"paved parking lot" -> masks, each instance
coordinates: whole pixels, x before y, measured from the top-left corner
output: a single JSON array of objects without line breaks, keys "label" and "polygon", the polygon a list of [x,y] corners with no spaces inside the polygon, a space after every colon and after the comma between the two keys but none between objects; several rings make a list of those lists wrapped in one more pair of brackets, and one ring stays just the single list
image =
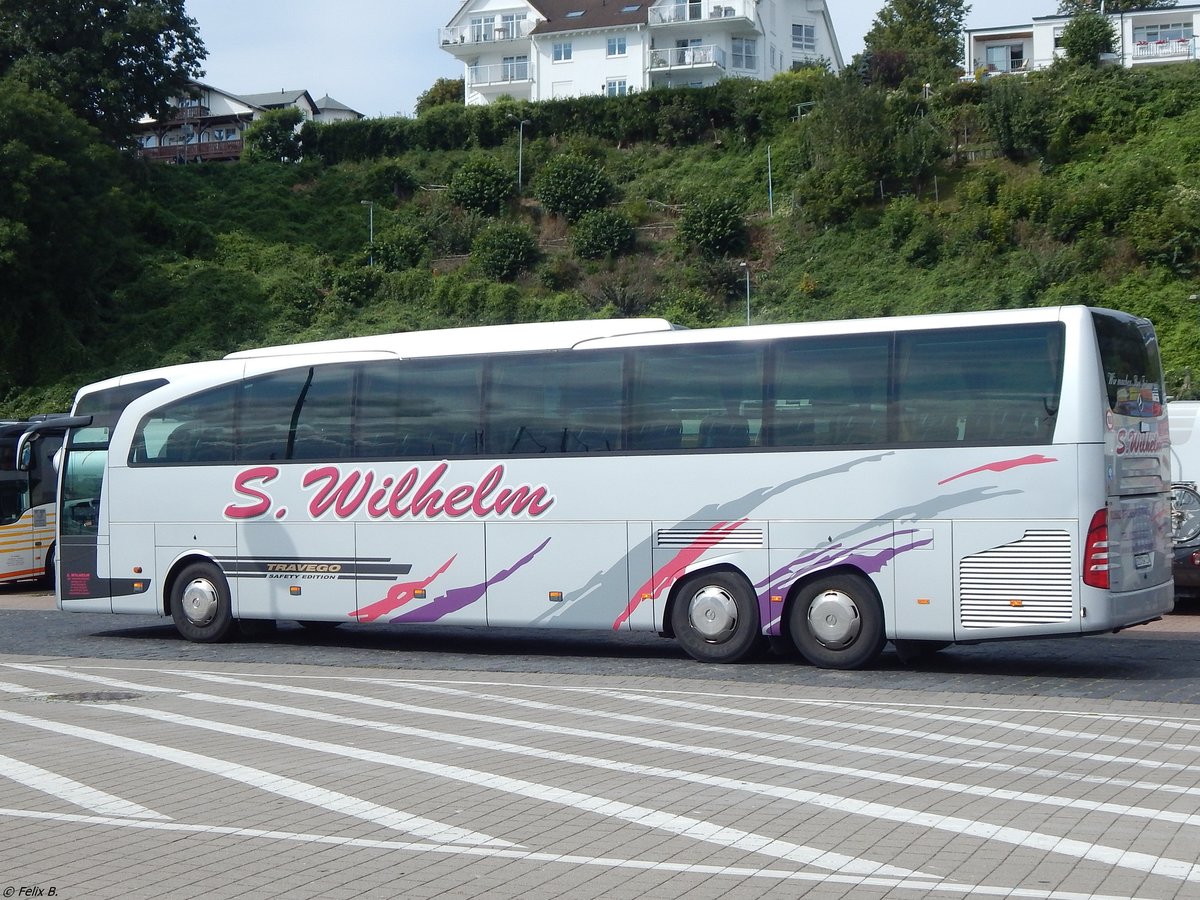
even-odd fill
[{"label": "paved parking lot", "polygon": [[[8,596],[0,678],[0,895],[82,898],[591,897],[883,897],[1200,898],[1200,758],[1200,704],[1090,697],[1089,689],[1020,695],[939,688],[936,668],[903,682],[900,672],[830,673],[784,664],[715,668],[661,656],[534,660],[497,672],[447,652],[453,668],[436,668],[437,654],[391,652],[377,665],[339,665],[317,644],[307,648],[322,664],[274,663],[275,656],[302,657],[306,647],[286,639],[205,649],[174,640],[159,626],[109,633],[129,620],[40,613],[46,598]],[[1183,614],[1135,635],[1052,643],[1071,649],[1157,646],[1165,652],[1142,669],[1169,679],[1173,655],[1196,655],[1200,617]],[[11,652],[41,621],[79,628],[51,650]],[[76,646],[120,648],[122,659],[79,655]],[[369,645],[352,650],[355,659],[376,659]],[[1056,682],[1085,668],[1067,663]]]}]

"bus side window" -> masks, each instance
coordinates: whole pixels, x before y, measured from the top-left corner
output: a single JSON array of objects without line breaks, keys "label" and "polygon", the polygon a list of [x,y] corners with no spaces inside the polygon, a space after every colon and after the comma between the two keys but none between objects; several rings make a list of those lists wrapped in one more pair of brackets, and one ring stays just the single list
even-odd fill
[{"label": "bus side window", "polygon": [[779,447],[879,445],[887,442],[887,393],[890,340],[889,335],[862,335],[858,336],[798,339],[781,342],[776,350],[772,391],[774,403],[769,420],[768,445]]},{"label": "bus side window", "polygon": [[[724,342],[673,347],[649,347],[637,349],[630,393],[633,449],[673,449],[694,450],[739,449],[755,446],[760,437],[763,403],[764,350],[761,344]],[[674,422],[681,424],[677,442]]]}]

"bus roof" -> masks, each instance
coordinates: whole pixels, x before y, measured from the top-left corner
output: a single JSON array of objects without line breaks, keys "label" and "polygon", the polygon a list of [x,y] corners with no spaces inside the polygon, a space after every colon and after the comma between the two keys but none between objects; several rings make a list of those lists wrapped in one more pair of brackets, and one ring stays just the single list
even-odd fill
[{"label": "bus roof", "polygon": [[[1028,307],[1015,309],[925,314],[921,315],[723,327],[689,330],[659,318],[603,319],[478,326],[406,332],[264,347],[233,352],[218,360],[182,364],[134,372],[86,385],[76,395],[158,378],[170,383],[213,382],[240,377],[252,368],[263,371],[295,365],[387,357],[410,358],[527,351],[613,348],[738,340],[755,341],[789,337],[876,333],[893,330],[909,330],[1065,320],[1088,315],[1089,308],[1081,305],[1070,307]],[[1096,309],[1117,316],[1127,315]],[[287,357],[301,358],[294,364]]]},{"label": "bus roof", "polygon": [[275,346],[234,352],[226,355],[225,359],[247,359],[278,356],[362,352],[388,352],[403,357],[439,356],[501,351],[508,352],[543,349],[568,349],[584,341],[674,330],[675,326],[662,318],[635,318],[532,323],[467,327],[396,333]]}]

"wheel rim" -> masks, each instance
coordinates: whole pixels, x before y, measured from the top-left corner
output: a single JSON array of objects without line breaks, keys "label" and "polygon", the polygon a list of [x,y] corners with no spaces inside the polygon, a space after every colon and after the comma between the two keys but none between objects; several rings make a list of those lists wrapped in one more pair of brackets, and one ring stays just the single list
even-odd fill
[{"label": "wheel rim", "polygon": [[851,596],[839,590],[827,590],[816,597],[808,609],[808,623],[810,631],[819,643],[830,649],[840,649],[852,644],[861,632],[862,620],[857,605]]},{"label": "wheel rim", "polygon": [[182,608],[185,616],[190,623],[197,626],[204,626],[212,622],[216,616],[219,604],[219,597],[215,585],[206,578],[197,578],[190,582],[184,590],[182,598]]},{"label": "wheel rim", "polygon": [[689,624],[708,643],[719,643],[729,639],[736,629],[738,618],[736,601],[730,593],[716,586],[709,585],[703,588],[693,595],[689,603]]}]

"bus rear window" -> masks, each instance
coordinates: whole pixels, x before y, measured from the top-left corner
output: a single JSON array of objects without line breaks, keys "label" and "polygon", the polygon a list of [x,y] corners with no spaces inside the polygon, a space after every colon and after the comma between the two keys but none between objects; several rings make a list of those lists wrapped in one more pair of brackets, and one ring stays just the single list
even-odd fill
[{"label": "bus rear window", "polygon": [[1113,412],[1121,415],[1139,417],[1157,417],[1163,414],[1163,377],[1157,341],[1153,327],[1149,321],[1124,314],[1103,310],[1092,310],[1105,378],[1109,407]]}]

